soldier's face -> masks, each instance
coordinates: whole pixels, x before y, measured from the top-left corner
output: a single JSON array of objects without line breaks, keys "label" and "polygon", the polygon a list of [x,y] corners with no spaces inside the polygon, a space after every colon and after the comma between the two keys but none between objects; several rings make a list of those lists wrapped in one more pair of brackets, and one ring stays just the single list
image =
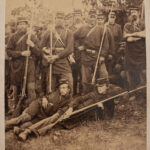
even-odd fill
[{"label": "soldier's face", "polygon": [[69,84],[63,84],[59,86],[59,91],[61,96],[65,96],[69,94],[70,90],[69,86],[67,85]]},{"label": "soldier's face", "polygon": [[96,25],[96,18],[92,17],[94,18],[89,18],[89,23],[91,27],[92,25],[92,27]]},{"label": "soldier's face", "polygon": [[56,26],[63,26],[64,24],[64,19],[62,18],[56,18],[55,21]]},{"label": "soldier's face", "polygon": [[100,25],[104,24],[105,20],[103,16],[99,17],[97,20],[97,24]]},{"label": "soldier's face", "polygon": [[139,15],[138,10],[131,10],[131,15],[134,16],[132,15],[138,16]]},{"label": "soldier's face", "polygon": [[20,22],[17,27],[17,29],[22,30],[28,29],[27,28],[28,26],[26,22]]},{"label": "soldier's face", "polygon": [[116,18],[115,16],[111,17],[110,15],[109,19],[109,23],[112,24],[116,23],[115,22]]},{"label": "soldier's face", "polygon": [[98,93],[101,94],[106,94],[107,89],[107,85],[105,84],[101,86],[99,86],[97,87]]}]

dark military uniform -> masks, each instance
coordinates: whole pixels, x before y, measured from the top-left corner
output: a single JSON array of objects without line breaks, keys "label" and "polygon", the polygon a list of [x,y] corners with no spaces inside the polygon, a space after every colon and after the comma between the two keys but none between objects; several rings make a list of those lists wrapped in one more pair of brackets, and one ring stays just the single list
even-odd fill
[{"label": "dark military uniform", "polygon": [[11,61],[11,57],[8,57],[6,49],[7,48],[7,44],[9,40],[9,39],[11,36],[11,34],[7,34],[6,36],[5,34],[5,109],[7,113],[8,109],[11,109],[11,106],[9,105],[11,105],[8,100],[8,94],[9,92],[8,93],[10,86],[10,76],[11,72],[10,67]]},{"label": "dark military uniform", "polygon": [[[86,50],[81,53],[81,59],[82,67],[81,65],[82,80],[83,92],[84,94],[88,92],[89,91],[87,87],[87,83],[90,83],[92,78],[92,74],[94,71],[95,66],[98,55],[99,47],[100,49],[100,44],[102,39],[104,28],[104,26],[95,26],[90,32],[85,39],[84,46],[85,44]],[[108,55],[109,47],[110,49],[108,34],[107,29],[104,37],[103,44],[100,56],[105,57]],[[99,64],[98,75],[101,77],[107,78],[108,76],[108,74],[106,68],[105,63],[101,63],[103,64]]]},{"label": "dark military uniform", "polygon": [[58,90],[53,93],[46,96],[46,97],[48,101],[48,106],[45,108],[43,108],[41,99],[38,99],[32,102],[23,112],[19,117],[15,118],[12,119],[6,122],[6,128],[12,127],[10,126],[12,125],[16,125],[22,123],[24,123],[30,121],[33,123],[35,123],[50,116],[51,116],[57,112],[59,114],[58,118],[60,116],[68,109],[70,101],[71,101],[72,97],[71,95],[65,96],[61,96]]},{"label": "dark military uniform", "polygon": [[[146,49],[145,38],[141,38],[140,40],[129,42],[127,40],[127,47],[125,53],[125,69],[127,70],[128,76],[130,87],[131,89],[135,88],[139,81],[135,81],[135,79],[138,79],[138,75],[141,75],[141,76],[140,79],[142,79],[145,83],[146,78],[144,74],[143,76],[142,70],[143,72],[146,68]],[[138,24],[134,25],[130,22],[130,23],[125,24],[124,28],[124,32],[127,33],[131,33],[143,31],[145,30],[145,27],[144,22],[140,21]]]},{"label": "dark military uniform", "polygon": [[[72,72],[70,64],[69,65],[68,57],[73,51],[74,40],[72,32],[69,30],[67,30],[62,27],[56,27],[56,31],[60,36],[61,40],[63,43],[63,44],[58,40],[54,32],[53,33],[53,39],[52,37],[53,49],[52,54],[54,55],[58,55],[59,57],[59,59],[55,61],[52,65],[52,87],[53,91],[56,87],[56,84],[60,78],[64,78],[68,80],[72,90],[73,85]],[[43,37],[41,43],[41,48],[45,48],[43,47],[49,48],[50,46],[50,31],[46,31],[46,32]],[[46,75],[47,81],[46,85],[48,86],[47,84],[48,82],[49,66],[48,64],[43,66],[45,66],[45,68],[43,67],[45,70],[45,74],[48,74]],[[59,50],[59,48],[62,48],[62,50]]]},{"label": "dark military uniform", "polygon": [[[90,31],[92,29],[88,24],[84,24],[86,25],[83,25],[78,29],[74,32],[75,44],[75,59],[77,63],[78,63],[80,67],[79,66],[78,70],[81,69],[82,64],[83,64],[84,55],[83,53],[85,52],[81,51],[81,53],[78,49],[79,46],[83,46],[85,45],[84,42],[87,35]],[[82,77],[83,79],[83,74],[79,73],[81,74],[81,80],[83,80]],[[83,82],[82,85],[83,87]]]},{"label": "dark military uniform", "polygon": [[[26,43],[28,36],[26,33],[19,32],[15,32],[11,37],[7,45],[7,50],[8,56],[12,57],[11,70],[11,84],[13,85],[21,88],[21,86],[23,82],[24,73],[25,69],[25,57],[21,56],[21,52],[27,50],[27,45]],[[29,60],[28,71],[27,80],[28,98],[30,99],[34,99],[36,98],[35,89],[35,61],[36,57],[40,56],[40,51],[38,45],[37,40],[33,34],[31,37],[31,40],[35,43],[35,47],[31,48],[30,47],[31,53],[31,57],[30,55]]]},{"label": "dark military uniform", "polygon": [[[93,91],[83,96],[80,96],[76,98],[74,98],[70,104],[70,108],[71,107],[76,110],[76,109],[80,109],[82,108],[90,105],[101,101],[103,100],[111,97],[121,93],[122,91],[123,93],[123,89],[122,89],[119,87],[112,84],[109,84],[107,89],[106,94],[99,94],[97,90],[98,89],[93,90]],[[114,109],[114,99],[113,99],[109,101],[104,103],[104,112],[107,112],[108,117],[113,117]]]},{"label": "dark military uniform", "polygon": [[107,63],[106,63],[108,70],[109,74],[112,74],[113,73],[113,69],[116,63],[115,59],[116,60],[118,56],[119,55],[117,55],[119,47],[119,45],[122,39],[122,30],[120,25],[115,23],[116,24],[108,24],[107,26],[110,30],[112,34],[114,41],[114,48],[110,50],[114,51],[109,54],[113,55],[113,60],[107,60]]}]

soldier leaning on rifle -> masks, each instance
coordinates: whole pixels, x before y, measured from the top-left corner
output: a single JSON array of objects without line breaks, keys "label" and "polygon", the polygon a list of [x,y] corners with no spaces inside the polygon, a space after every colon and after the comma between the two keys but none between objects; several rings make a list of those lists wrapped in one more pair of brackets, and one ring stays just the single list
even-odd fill
[{"label": "soldier leaning on rifle", "polygon": [[58,81],[60,78],[64,78],[68,80],[72,91],[73,89],[73,84],[72,73],[70,64],[68,60],[68,57],[73,51],[74,40],[72,32],[64,28],[64,13],[62,12],[57,12],[56,14],[55,23],[55,27],[53,28],[52,46],[53,44],[52,56],[49,55],[50,49],[49,50],[50,44],[50,31],[47,30],[44,35],[41,42],[41,47],[43,50],[43,67],[45,71],[46,77],[47,78],[46,83],[43,84],[46,85],[47,85],[47,92],[48,90],[48,85],[46,84],[50,83],[48,82],[49,72],[49,64],[52,64],[52,89],[54,90]]},{"label": "soldier leaning on rifle", "polygon": [[[84,94],[88,92],[87,87],[87,85],[85,83],[86,78],[83,76],[87,73],[83,73],[84,70],[81,68],[82,66],[87,64],[86,59],[89,59],[87,58],[86,58],[88,54],[87,55],[85,51],[86,49],[85,44],[85,40],[87,36],[92,29],[96,24],[96,14],[95,9],[94,11],[93,9],[89,11],[87,23],[78,28],[74,33],[75,43],[75,51],[76,49],[75,53],[76,61],[77,63],[79,58],[80,59],[81,71],[81,78],[82,82],[81,80],[82,88],[82,94]],[[91,81],[87,81],[88,83]]]},{"label": "soldier leaning on rifle", "polygon": [[[28,55],[29,57],[29,62],[27,80],[27,93],[28,101],[29,103],[36,98],[35,87],[35,58],[40,56],[41,54],[38,45],[37,40],[34,35],[31,35],[31,39],[27,40],[28,38],[28,30],[27,32],[28,26],[28,22],[25,18],[21,17],[19,17],[17,21],[17,30],[11,37],[7,45],[7,50],[8,56],[12,58],[11,65],[11,84],[13,88],[14,100],[14,108],[13,106],[12,110],[14,109],[17,102],[17,94],[21,91],[17,91],[22,88],[23,79],[24,75],[25,67],[25,60]],[[27,51],[27,46],[30,46],[30,51]]]},{"label": "soldier leaning on rifle", "polygon": [[[68,105],[72,99],[71,89],[69,85],[69,82],[65,79],[60,79],[59,81],[58,88],[56,91],[51,94],[47,95],[44,97],[40,99],[38,99],[32,102],[23,112],[19,117],[6,121],[5,127],[6,130],[10,129],[15,126],[20,125],[20,128],[14,128],[14,132],[18,132],[22,131],[27,128],[32,129],[32,130],[40,128],[45,125],[47,125],[53,122],[59,118],[68,108]],[[51,119],[39,125],[38,124],[39,121],[48,117],[49,117],[52,116]],[[21,134],[21,138],[26,138],[27,135]],[[37,122],[37,126],[36,124]]]},{"label": "soldier leaning on rifle", "polygon": [[139,8],[135,7],[131,7],[133,8],[130,8],[131,13],[129,22],[125,24],[124,29],[124,37],[127,43],[127,47],[125,53],[125,67],[127,71],[127,78],[129,83],[130,89],[132,89],[136,88],[139,83],[137,80],[139,75],[140,80],[140,84],[145,84],[146,82],[146,53],[145,34],[145,26],[144,21],[140,19]]},{"label": "soldier leaning on rifle", "polygon": [[[98,19],[98,24],[89,32],[84,41],[85,49],[86,50],[82,52],[82,58],[81,60],[82,64],[81,68],[82,78],[83,91],[85,95],[89,90],[87,85],[92,81],[92,74],[94,71],[96,62],[100,48],[101,42],[103,42],[102,46],[100,55],[99,64],[96,77],[98,76],[102,78],[107,78],[108,76],[108,74],[105,63],[105,57],[107,57],[110,51],[109,51],[113,46],[112,47],[113,42],[113,38],[111,35],[111,33],[108,28],[104,28],[105,17],[103,12],[99,12],[97,19]],[[103,36],[104,32],[104,29],[106,29],[105,32],[105,36]],[[102,40],[103,37],[103,41]]]},{"label": "soldier leaning on rifle", "polygon": [[[121,93],[122,91],[123,93],[123,89],[115,85],[109,83],[108,79],[104,78],[99,78],[98,80],[97,78],[95,89],[93,86],[93,91],[83,96],[81,96],[74,98],[71,102],[69,106],[71,106],[70,107],[66,113],[68,116],[69,118],[69,114],[71,114],[73,110],[77,110],[85,107],[95,103],[100,102],[100,101],[111,97]],[[102,108],[104,116],[102,116],[106,119],[111,119],[113,117],[114,113],[114,108],[115,104],[114,103],[114,99],[111,100],[107,102],[104,102],[104,104],[100,103],[99,104],[98,106],[101,108]]]}]

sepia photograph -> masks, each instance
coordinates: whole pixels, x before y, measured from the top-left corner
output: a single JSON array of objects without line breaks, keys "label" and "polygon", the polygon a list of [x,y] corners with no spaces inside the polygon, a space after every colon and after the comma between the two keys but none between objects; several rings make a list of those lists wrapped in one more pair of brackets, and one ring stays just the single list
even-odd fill
[{"label": "sepia photograph", "polygon": [[5,150],[104,150],[146,150],[147,142],[147,62],[146,42],[147,36],[145,5],[145,0],[5,0],[4,43],[4,91],[4,130]]}]

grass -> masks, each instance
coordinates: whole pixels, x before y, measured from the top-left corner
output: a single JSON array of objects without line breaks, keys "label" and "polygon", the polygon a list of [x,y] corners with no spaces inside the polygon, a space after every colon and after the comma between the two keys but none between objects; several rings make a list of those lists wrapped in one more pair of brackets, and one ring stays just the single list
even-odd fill
[{"label": "grass", "polygon": [[6,134],[6,150],[29,150],[27,149],[34,150],[146,150],[146,102],[144,98],[139,96],[136,100],[131,101],[127,100],[123,100],[118,104],[116,105],[115,114],[114,118],[109,121],[104,120],[104,121],[100,120],[94,121],[87,120],[83,120],[80,125],[70,130],[66,130],[57,127],[53,129],[45,136],[40,137],[36,138],[31,136],[26,142],[21,142],[17,140],[16,136],[14,136],[12,130]]}]

